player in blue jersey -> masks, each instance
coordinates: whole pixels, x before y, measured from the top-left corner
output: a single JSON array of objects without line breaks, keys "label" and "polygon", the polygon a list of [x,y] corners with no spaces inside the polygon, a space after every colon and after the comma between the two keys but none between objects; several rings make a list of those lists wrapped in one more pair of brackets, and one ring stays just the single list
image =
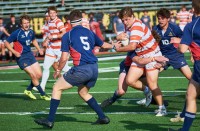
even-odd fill
[{"label": "player in blue jersey", "polygon": [[[176,69],[180,70],[183,75],[189,80],[190,80],[192,73],[184,57],[184,54],[180,53],[177,51],[177,47],[175,47],[175,44],[171,42],[171,39],[175,38],[173,37],[180,38],[181,38],[182,34],[182,32],[179,26],[176,25],[169,22],[170,18],[170,12],[168,9],[162,8],[157,12],[158,23],[160,23],[152,29],[157,32],[157,33],[161,38],[160,42],[159,43],[160,48],[163,55],[164,56],[168,58],[169,60],[164,68],[165,70],[170,66],[171,66],[175,69]],[[173,118],[169,121],[176,122],[184,120],[179,117],[179,116],[174,118]],[[143,105],[145,102],[145,98],[137,102],[138,104]]]},{"label": "player in blue jersey", "polygon": [[[182,128],[178,129],[180,131],[189,131],[190,128],[196,115],[197,109],[196,99],[200,94],[200,30],[199,32],[200,26],[200,0],[192,0],[192,6],[194,9],[194,14],[197,16],[196,19],[191,22],[192,23],[187,24],[184,30],[184,32],[178,48],[178,51],[182,53],[186,52],[188,49],[189,47],[191,51],[194,59],[194,69],[191,80],[190,79],[189,85],[187,90],[186,101],[186,107],[184,124],[183,124]],[[169,129],[169,131],[173,131],[173,129]]]},{"label": "player in blue jersey", "polygon": [[[33,30],[30,29],[30,17],[26,15],[22,15],[20,18],[20,20],[21,28],[13,32],[7,39],[5,43],[6,47],[16,56],[16,59],[17,63],[21,69],[25,71],[30,77],[31,78],[31,82],[30,84],[24,92],[25,94],[26,95],[32,99],[36,99],[36,97],[32,94],[31,89],[32,91],[33,86],[37,88],[40,93],[40,95],[41,99],[48,100],[49,100],[52,98],[46,94],[41,88],[40,86],[39,79],[40,79],[42,74],[41,69],[39,64],[36,60],[31,51],[31,47],[30,46],[32,42],[41,55],[43,55],[43,51],[40,48],[34,34]],[[11,46],[10,43],[11,43],[14,42],[14,50]]]},{"label": "player in blue jersey", "polygon": [[92,51],[96,45],[103,48],[107,48],[111,49],[113,46],[99,39],[96,34],[80,25],[82,24],[82,16],[81,11],[75,10],[70,13],[70,21],[72,26],[72,30],[65,34],[62,38],[62,44],[61,49],[62,53],[58,68],[58,69],[54,74],[54,78],[58,77],[68,58],[69,52],[73,60],[73,67],[69,71],[65,73],[58,79],[53,88],[52,97],[50,105],[50,111],[47,119],[38,119],[34,121],[38,124],[45,126],[49,128],[52,128],[54,124],[55,114],[58,106],[60,102],[61,95],[63,90],[66,90],[74,86],[78,86],[78,92],[81,98],[96,112],[98,116],[98,120],[93,124],[108,124],[110,121],[108,117],[104,114],[102,110],[93,96],[88,93],[90,89],[95,85],[98,75],[98,70],[97,59]]}]

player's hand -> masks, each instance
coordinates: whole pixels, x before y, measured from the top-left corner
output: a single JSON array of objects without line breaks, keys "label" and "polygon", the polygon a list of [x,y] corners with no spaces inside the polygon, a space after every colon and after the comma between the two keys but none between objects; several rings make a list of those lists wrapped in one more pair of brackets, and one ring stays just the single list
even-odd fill
[{"label": "player's hand", "polygon": [[42,44],[43,47],[46,48],[48,46],[49,40],[48,38],[44,40]]},{"label": "player's hand", "polygon": [[15,51],[14,55],[17,57],[20,57],[22,55],[20,53]]},{"label": "player's hand", "polygon": [[42,49],[40,49],[39,52],[40,55],[43,55],[44,53]]},{"label": "player's hand", "polygon": [[114,50],[118,51],[116,50],[118,49],[122,46],[120,41],[116,41],[118,42],[112,42],[113,47],[114,45]]},{"label": "player's hand", "polygon": [[129,37],[128,36],[125,32],[120,33],[118,36],[117,34],[117,38],[116,36],[117,40],[121,40],[119,41],[124,40],[125,40]]},{"label": "player's hand", "polygon": [[164,66],[160,63],[157,63],[153,66],[157,69],[159,69]]},{"label": "player's hand", "polygon": [[169,59],[163,56],[158,56],[154,57],[154,59],[156,62],[161,63],[169,61]]},{"label": "player's hand", "polygon": [[177,44],[178,42],[178,45],[181,41],[181,39],[177,37],[172,37],[170,41],[170,43]]},{"label": "player's hand", "polygon": [[62,75],[61,74],[60,70],[56,70],[53,75],[54,79],[58,78]]}]

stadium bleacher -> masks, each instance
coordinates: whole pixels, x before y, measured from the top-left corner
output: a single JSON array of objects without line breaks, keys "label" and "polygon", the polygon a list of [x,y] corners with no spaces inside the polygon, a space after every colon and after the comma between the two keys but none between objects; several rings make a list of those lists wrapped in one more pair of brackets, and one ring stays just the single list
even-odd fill
[{"label": "stadium bleacher", "polygon": [[43,16],[45,10],[50,6],[59,6],[58,10],[60,15],[63,15],[70,12],[70,10],[74,9],[78,9],[83,10],[87,12],[99,12],[110,13],[120,9],[126,6],[132,6],[134,11],[141,11],[145,9],[152,10],[156,10],[162,7],[164,7],[170,9],[180,9],[180,6],[184,4],[187,8],[191,8],[191,1],[170,0],[112,0],[106,1],[96,0],[92,1],[88,0],[65,0],[65,6],[61,6],[61,0],[57,0],[53,3],[49,1],[51,0],[31,0],[33,1],[25,0],[8,0],[6,1],[1,1],[0,4],[1,11],[0,16],[1,14],[4,18],[8,18],[10,14],[15,14],[16,17],[20,16],[20,15],[25,13],[33,17],[36,16]]}]

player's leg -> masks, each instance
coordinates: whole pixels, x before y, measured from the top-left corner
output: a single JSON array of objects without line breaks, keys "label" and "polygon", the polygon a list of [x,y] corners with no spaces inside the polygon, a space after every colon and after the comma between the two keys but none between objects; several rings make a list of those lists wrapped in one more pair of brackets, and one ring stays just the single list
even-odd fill
[{"label": "player's leg", "polygon": [[118,82],[118,88],[114,93],[112,97],[105,100],[101,103],[101,107],[104,108],[111,105],[118,99],[126,93],[128,86],[126,83],[126,74],[125,72],[121,72],[119,75]]},{"label": "player's leg", "polygon": [[90,88],[89,88],[85,86],[79,86],[78,91],[80,97],[97,113],[98,116],[98,120],[93,124],[108,124],[110,122],[108,117],[106,117],[101,108],[98,104],[96,100],[92,95],[88,93]]},{"label": "player's leg", "polygon": [[182,129],[185,130],[189,130],[196,115],[197,108],[196,99],[197,97],[200,93],[200,84],[195,81],[192,79],[191,78],[187,92],[186,98],[187,102],[186,100],[187,105],[185,114],[185,118],[184,123]]},{"label": "player's leg", "polygon": [[190,67],[187,65],[184,66],[179,69],[184,76],[189,80],[191,79],[192,73]]},{"label": "player's leg", "polygon": [[5,49],[5,45],[3,41],[1,42],[3,43],[0,43],[2,55],[2,61],[6,61],[6,56]]},{"label": "player's leg", "polygon": [[56,112],[60,102],[62,91],[68,89],[72,87],[72,85],[66,81],[63,77],[62,75],[56,82],[53,87],[52,96],[50,103],[50,109],[48,117],[45,119],[38,119],[34,120],[37,124],[45,126],[49,128],[52,128],[54,126],[55,116]]},{"label": "player's leg", "polygon": [[154,70],[150,70],[146,71],[146,75],[148,84],[153,96],[158,104],[159,108],[158,110],[159,112],[155,115],[158,116],[162,116],[167,114],[166,111],[166,109],[163,103],[162,93],[160,89],[157,84],[158,77],[159,71],[160,70],[155,69]]},{"label": "player's leg", "polygon": [[41,82],[41,86],[43,90],[45,90],[46,84],[50,74],[50,68],[53,64],[54,63],[56,58],[54,57],[56,56],[50,55],[45,55],[43,66],[42,78]]}]

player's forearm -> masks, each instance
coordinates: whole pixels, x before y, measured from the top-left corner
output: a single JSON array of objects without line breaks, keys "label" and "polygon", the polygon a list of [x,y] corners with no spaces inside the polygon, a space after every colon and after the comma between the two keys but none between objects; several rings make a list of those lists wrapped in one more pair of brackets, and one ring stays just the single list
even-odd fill
[{"label": "player's forearm", "polygon": [[57,70],[61,71],[64,67],[69,58],[68,56],[70,55],[66,52],[62,52],[61,59],[60,57],[58,68]]},{"label": "player's forearm", "polygon": [[33,42],[33,44],[39,52],[40,48],[38,43],[35,39]]},{"label": "player's forearm", "polygon": [[125,52],[132,51],[136,49],[136,45],[134,44],[128,44],[128,45],[123,47],[117,48],[116,49],[117,52]]},{"label": "player's forearm", "polygon": [[10,42],[9,44],[6,40],[5,44],[6,48],[14,54],[15,54],[16,51],[11,47]]}]

